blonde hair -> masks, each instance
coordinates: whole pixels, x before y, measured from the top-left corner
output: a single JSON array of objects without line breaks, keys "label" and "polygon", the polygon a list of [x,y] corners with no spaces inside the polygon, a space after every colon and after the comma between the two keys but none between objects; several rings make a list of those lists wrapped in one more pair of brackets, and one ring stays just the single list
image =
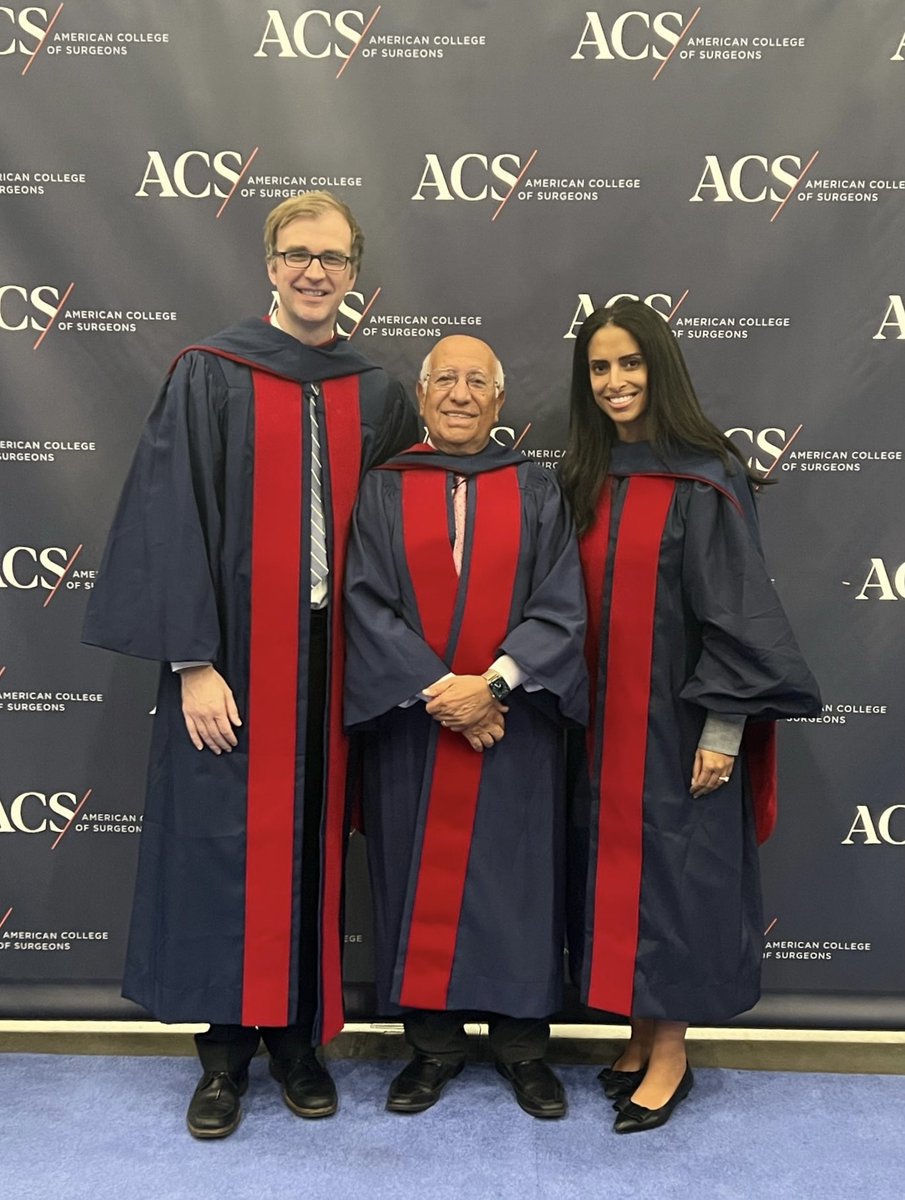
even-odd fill
[{"label": "blonde hair", "polygon": [[269,262],[276,254],[276,242],[279,231],[290,222],[300,217],[316,217],[331,210],[339,213],[349,224],[352,237],[351,247],[352,267],[357,272],[363,255],[364,235],[349,206],[343,201],[328,191],[309,191],[288,198],[272,209],[266,218],[264,226],[265,257]]}]

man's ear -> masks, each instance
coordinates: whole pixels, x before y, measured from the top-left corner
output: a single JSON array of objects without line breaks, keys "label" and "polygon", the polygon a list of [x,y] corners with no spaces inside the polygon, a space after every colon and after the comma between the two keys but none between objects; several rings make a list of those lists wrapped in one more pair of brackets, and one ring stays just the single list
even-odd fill
[{"label": "man's ear", "polygon": [[503,389],[498,393],[494,415],[494,420],[498,417],[505,400],[505,390]]},{"label": "man's ear", "polygon": [[420,379],[416,384],[416,395],[418,402],[419,413],[423,415],[426,396],[426,391]]}]

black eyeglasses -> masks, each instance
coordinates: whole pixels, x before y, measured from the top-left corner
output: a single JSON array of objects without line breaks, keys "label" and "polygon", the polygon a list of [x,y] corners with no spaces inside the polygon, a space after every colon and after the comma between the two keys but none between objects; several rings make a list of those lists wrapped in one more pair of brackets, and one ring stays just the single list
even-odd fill
[{"label": "black eyeglasses", "polygon": [[334,273],[343,272],[349,264],[353,262],[354,257],[333,251],[326,251],[319,254],[315,254],[302,249],[281,252],[274,251],[273,257],[281,257],[287,267],[306,269],[313,260],[317,260],[324,271]]}]

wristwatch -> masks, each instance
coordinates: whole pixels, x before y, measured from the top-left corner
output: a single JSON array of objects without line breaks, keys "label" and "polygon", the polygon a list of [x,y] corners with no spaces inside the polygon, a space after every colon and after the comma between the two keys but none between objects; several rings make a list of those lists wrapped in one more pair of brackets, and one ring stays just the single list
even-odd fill
[{"label": "wristwatch", "polygon": [[512,690],[502,675],[498,672],[494,670],[488,670],[483,676],[487,682],[492,695],[497,701],[502,702],[506,700]]}]

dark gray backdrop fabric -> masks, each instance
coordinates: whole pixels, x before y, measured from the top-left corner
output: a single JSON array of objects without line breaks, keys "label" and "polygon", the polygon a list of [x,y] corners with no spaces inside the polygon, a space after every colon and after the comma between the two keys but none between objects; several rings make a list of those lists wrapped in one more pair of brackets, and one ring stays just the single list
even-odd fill
[{"label": "dark gray backdrop fabric", "polygon": [[[567,436],[567,387],[575,328],[590,309],[624,293],[642,298],[671,321],[707,411],[779,485],[764,491],[760,508],[769,564],[827,703],[824,715],[780,729],[780,825],[763,855],[767,914],[765,997],[748,1022],[860,1026],[902,1024],[905,984],[902,605],[905,598],[902,383],[905,364],[904,167],[901,132],[905,79],[905,9],[892,0],[724,0],[672,8],[665,5],[399,0],[364,6],[228,0],[16,4],[0,7],[0,350],[3,364],[0,432],[0,1016],[138,1014],[117,997],[142,808],[156,668],[79,645],[83,609],[137,435],[167,364],[183,346],[273,303],[262,260],[262,219],[282,196],[326,185],[350,202],[367,232],[364,267],[339,321],[361,349],[409,382],[438,335],[464,329],[490,341],[507,368],[507,401],[496,436],[555,470]],[[363,855],[354,844],[346,958],[353,1013],[368,1014],[371,948]]]}]

